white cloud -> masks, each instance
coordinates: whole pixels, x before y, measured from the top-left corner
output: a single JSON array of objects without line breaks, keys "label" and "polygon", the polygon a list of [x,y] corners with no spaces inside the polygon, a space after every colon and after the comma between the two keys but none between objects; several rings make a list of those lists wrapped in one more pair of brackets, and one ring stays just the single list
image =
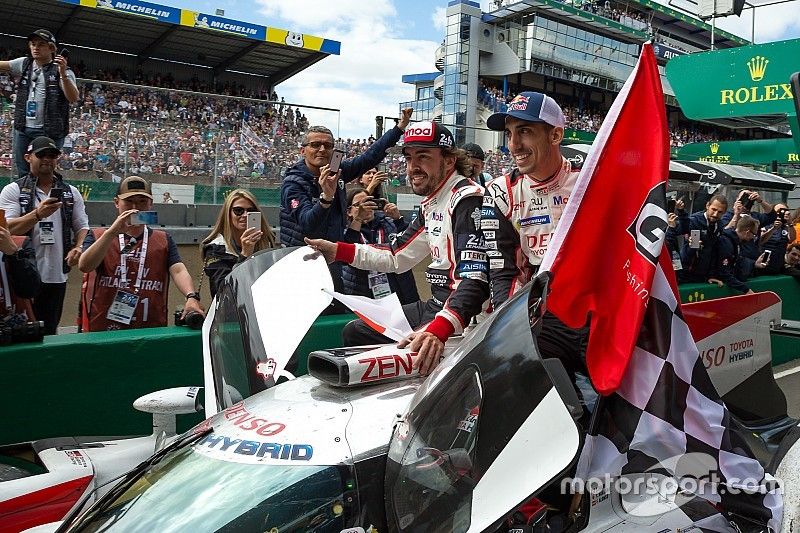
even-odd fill
[{"label": "white cloud", "polygon": [[432,22],[435,28],[439,31],[444,32],[446,28],[446,7],[439,6],[435,8],[431,15]]},{"label": "white cloud", "polygon": [[[353,0],[330,1],[302,0],[280,3],[270,0],[259,0],[262,9],[295,24],[293,30],[317,34],[342,42],[341,55],[328,57],[278,86],[278,94],[290,102],[340,109],[340,136],[363,139],[375,131],[375,115],[397,116],[399,102],[413,99],[413,87],[401,83],[402,74],[434,71],[434,53],[438,42],[400,38],[393,28],[397,15],[393,4],[387,0],[364,2]],[[312,123],[321,123],[335,129],[335,115],[329,112],[315,112],[311,109],[307,114]]]}]

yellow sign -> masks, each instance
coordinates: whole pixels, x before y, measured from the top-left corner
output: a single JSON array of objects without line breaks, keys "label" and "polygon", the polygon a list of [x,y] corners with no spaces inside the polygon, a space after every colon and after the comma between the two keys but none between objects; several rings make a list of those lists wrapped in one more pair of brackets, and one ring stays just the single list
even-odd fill
[{"label": "yellow sign", "polygon": [[714,142],[716,143],[710,143],[710,150],[713,155],[717,154],[717,153],[719,149],[719,143]]}]

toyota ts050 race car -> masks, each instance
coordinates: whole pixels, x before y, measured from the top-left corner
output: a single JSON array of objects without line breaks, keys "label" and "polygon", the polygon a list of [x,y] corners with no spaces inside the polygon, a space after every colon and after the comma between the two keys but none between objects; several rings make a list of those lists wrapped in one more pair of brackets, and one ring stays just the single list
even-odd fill
[{"label": "toyota ts050 race car", "polygon": [[[275,313],[266,324],[258,303],[243,295],[249,293],[248,274],[233,272],[203,330],[207,356],[205,403],[209,419],[172,442],[130,472],[91,506],[76,506],[63,523],[45,526],[38,531],[266,531],[364,532],[369,531],[644,531],[733,530],[700,524],[687,509],[685,492],[629,493],[612,484],[573,494],[563,489],[580,455],[595,398],[585,381],[572,381],[558,359],[542,359],[535,342],[545,304],[546,278],[537,279],[447,350],[444,360],[426,380],[414,375],[413,354],[392,347],[331,350],[309,356],[309,374],[272,386],[290,358],[293,342],[271,343],[262,339],[273,326],[290,338],[303,334]],[[733,430],[746,441],[765,470],[781,480],[784,492],[783,530],[790,531],[798,522],[798,422],[786,416],[786,401],[772,378],[766,324],[781,310],[777,297],[761,296],[752,304],[738,298],[739,307],[751,310],[720,327],[712,325],[713,310],[696,308],[703,320],[702,360],[736,422]],[[272,251],[254,258],[275,265],[252,284],[254,295],[261,286],[288,287],[293,276],[302,271],[307,301],[312,315],[327,304],[321,288],[331,284],[326,264],[307,249]],[[726,342],[732,327],[741,341],[741,346]],[[716,345],[737,350],[720,359]],[[262,345],[259,353],[245,345],[252,339]],[[650,478],[663,478],[663,472],[649,472]]]}]

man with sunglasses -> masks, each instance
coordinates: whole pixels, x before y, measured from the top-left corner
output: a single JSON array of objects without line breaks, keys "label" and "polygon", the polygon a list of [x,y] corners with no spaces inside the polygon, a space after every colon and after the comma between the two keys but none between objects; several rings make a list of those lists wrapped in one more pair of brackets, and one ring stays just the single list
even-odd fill
[{"label": "man with sunglasses", "polygon": [[14,160],[18,175],[22,176],[30,170],[24,157],[26,148],[34,138],[41,136],[50,137],[60,149],[69,130],[69,105],[76,102],[79,96],[74,73],[68,66],[66,54],[56,54],[57,42],[55,37],[49,30],[39,29],[28,35],[30,57],[22,57],[8,61],[0,61],[0,71],[8,71],[18,82],[14,114]]},{"label": "man with sunglasses", "polygon": [[[402,110],[398,123],[377,140],[361,156],[341,161],[338,172],[331,172],[329,166],[333,155],[334,139],[332,132],[324,126],[311,126],[302,138],[300,152],[303,158],[287,170],[281,186],[280,230],[281,243],[286,246],[305,246],[304,238],[324,239],[335,242],[341,240],[347,225],[347,200],[344,188],[346,183],[355,179],[368,170],[378,165],[385,157],[388,149],[398,142],[410,120],[412,109],[408,108]],[[342,290],[341,265],[334,262],[330,267],[336,290]]]}]

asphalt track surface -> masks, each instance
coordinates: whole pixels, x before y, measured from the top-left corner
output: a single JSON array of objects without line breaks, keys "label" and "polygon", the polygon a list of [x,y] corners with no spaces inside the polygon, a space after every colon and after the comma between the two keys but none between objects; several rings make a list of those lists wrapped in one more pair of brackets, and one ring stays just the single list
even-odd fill
[{"label": "asphalt track surface", "polygon": [[788,408],[788,412],[790,416],[800,419],[800,359],[774,368],[774,374],[778,384],[783,391],[786,397]]}]

